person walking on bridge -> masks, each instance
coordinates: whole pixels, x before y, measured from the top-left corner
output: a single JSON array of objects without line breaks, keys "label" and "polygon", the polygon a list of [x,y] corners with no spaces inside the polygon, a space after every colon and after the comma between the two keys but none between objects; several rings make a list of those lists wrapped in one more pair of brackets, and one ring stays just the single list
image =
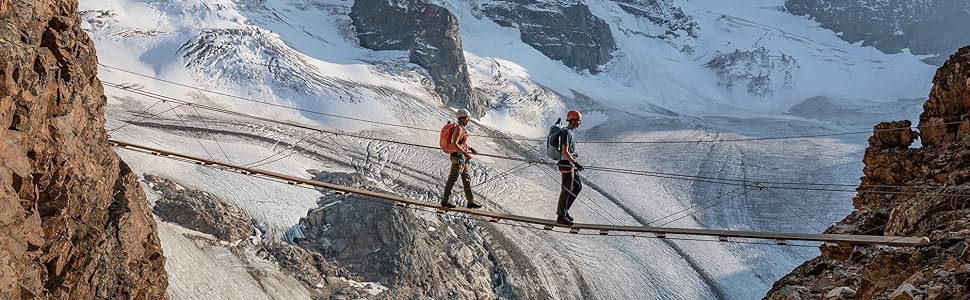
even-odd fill
[{"label": "person walking on bridge", "polygon": [[472,209],[477,209],[483,207],[475,202],[470,179],[469,169],[470,167],[469,162],[472,158],[472,154],[477,154],[476,150],[468,146],[468,135],[465,127],[470,122],[469,111],[465,109],[459,109],[456,113],[457,123],[448,122],[441,131],[440,140],[441,148],[444,152],[450,154],[451,168],[443,193],[441,202],[441,206],[445,208],[453,208],[456,206],[450,202],[450,197],[454,186],[459,176],[461,177],[463,184],[465,197],[467,201],[466,207]]},{"label": "person walking on bridge", "polygon": [[582,116],[580,112],[576,110],[571,110],[566,114],[567,126],[561,130],[558,144],[560,149],[561,155],[557,165],[562,175],[562,181],[557,210],[557,223],[572,226],[574,222],[568,211],[578,196],[582,189],[582,182],[578,173],[585,169],[576,159],[579,156],[576,150],[576,141],[573,131],[577,129],[582,122]]}]

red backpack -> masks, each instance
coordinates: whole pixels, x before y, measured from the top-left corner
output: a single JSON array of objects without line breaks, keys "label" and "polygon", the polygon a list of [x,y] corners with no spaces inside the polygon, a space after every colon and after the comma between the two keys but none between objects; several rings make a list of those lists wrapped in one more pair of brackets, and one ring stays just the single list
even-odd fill
[{"label": "red backpack", "polygon": [[443,127],[440,132],[440,149],[447,154],[452,154],[460,151],[456,145],[451,143],[451,140],[453,132],[458,126],[458,124],[448,121]]}]

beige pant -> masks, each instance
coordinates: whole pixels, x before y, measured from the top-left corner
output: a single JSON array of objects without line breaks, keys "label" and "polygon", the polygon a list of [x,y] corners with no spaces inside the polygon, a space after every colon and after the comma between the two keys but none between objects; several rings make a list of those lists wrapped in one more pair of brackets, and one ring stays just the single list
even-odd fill
[{"label": "beige pant", "polygon": [[449,203],[453,188],[459,176],[461,177],[463,184],[465,197],[468,203],[474,203],[474,199],[471,187],[471,183],[469,171],[469,166],[462,153],[451,154],[450,161],[451,159],[451,168],[448,179],[447,179],[442,197],[442,204]]}]

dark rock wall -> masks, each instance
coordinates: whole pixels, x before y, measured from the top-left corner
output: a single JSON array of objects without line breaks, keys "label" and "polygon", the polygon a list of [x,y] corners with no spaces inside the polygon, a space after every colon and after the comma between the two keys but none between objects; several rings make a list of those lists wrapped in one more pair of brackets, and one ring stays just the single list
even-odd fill
[{"label": "dark rock wall", "polygon": [[149,212],[144,194],[135,176],[107,143],[103,107],[106,102],[97,74],[97,59],[93,44],[81,29],[76,0],[0,1],[0,148],[0,299],[166,299],[167,275],[154,221]]},{"label": "dark rock wall", "polygon": [[481,7],[482,11],[491,19],[502,26],[519,28],[522,40],[551,59],[562,61],[565,65],[575,69],[586,70],[594,74],[602,71],[602,65],[612,60],[616,45],[609,25],[603,20],[593,15],[588,6],[579,2],[567,1],[508,0],[485,3]]},{"label": "dark rock wall", "polygon": [[356,0],[352,8],[350,15],[361,46],[372,50],[402,50],[409,51],[410,61],[426,69],[434,82],[436,92],[444,98],[448,106],[468,109],[476,116],[483,116],[488,107],[486,103],[476,95],[472,89],[464,57],[458,22],[455,16],[442,7],[430,4],[425,0]]}]

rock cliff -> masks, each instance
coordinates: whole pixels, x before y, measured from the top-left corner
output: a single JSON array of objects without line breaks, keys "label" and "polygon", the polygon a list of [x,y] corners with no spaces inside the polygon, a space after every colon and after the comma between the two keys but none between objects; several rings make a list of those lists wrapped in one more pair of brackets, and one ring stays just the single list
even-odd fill
[{"label": "rock cliff", "polygon": [[[888,122],[877,125],[864,156],[864,176],[853,203],[855,210],[844,220],[828,229],[828,233],[867,234],[930,237],[931,243],[914,248],[867,247],[846,248],[822,248],[823,255],[804,264],[776,283],[767,299],[849,298],[864,299],[970,299],[970,203],[970,190],[970,133],[970,51],[970,47],[964,47],[948,59],[936,73],[932,90],[920,118],[919,133],[913,132],[909,121]],[[918,134],[923,148],[910,148]],[[894,193],[873,193],[872,190],[884,190]],[[907,186],[902,190],[885,186]]]},{"label": "rock cliff", "polygon": [[362,47],[375,50],[400,50],[409,51],[410,61],[426,69],[435,85],[436,92],[445,99],[445,105],[467,109],[477,116],[483,116],[488,107],[474,92],[471,85],[463,51],[458,22],[455,16],[442,7],[429,3],[425,0],[359,0],[354,2],[350,15],[358,39]]},{"label": "rock cliff", "polygon": [[[600,73],[603,65],[612,60],[616,45],[609,25],[603,20],[593,15],[588,6],[578,1],[505,0],[489,2],[481,5],[481,10],[491,19],[501,26],[519,28],[521,40],[552,59],[561,61],[567,66],[581,70],[587,70],[591,73]],[[636,3],[631,3],[625,8],[634,9]]]},{"label": "rock cliff", "polygon": [[155,225],[137,178],[107,143],[103,109],[106,99],[97,76],[97,59],[92,42],[81,29],[76,0],[0,1],[0,148],[0,290],[0,299],[166,299],[167,276]]}]

